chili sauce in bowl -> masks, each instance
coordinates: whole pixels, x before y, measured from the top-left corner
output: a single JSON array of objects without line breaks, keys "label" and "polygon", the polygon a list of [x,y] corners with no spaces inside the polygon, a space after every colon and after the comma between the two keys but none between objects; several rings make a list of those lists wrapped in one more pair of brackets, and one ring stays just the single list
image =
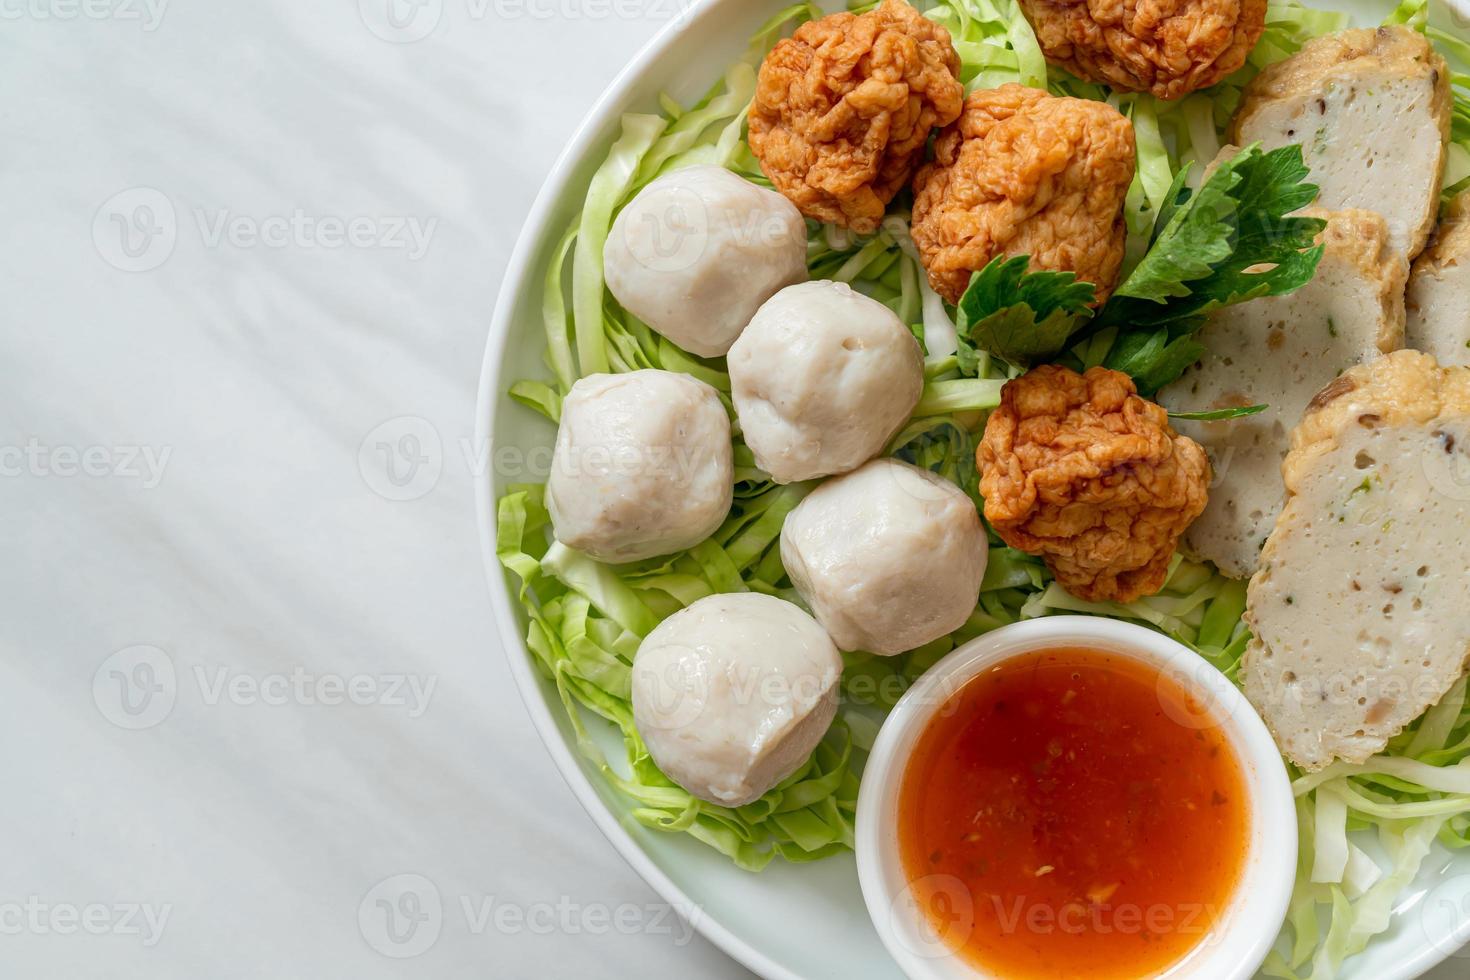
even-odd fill
[{"label": "chili sauce in bowl", "polygon": [[1248,980],[1265,960],[1286,915],[1297,864],[1297,821],[1287,770],[1265,725],[1236,687],[1197,654],[1162,634],[1128,623],[1091,617],[1046,617],[1001,628],[961,646],[925,673],[885,720],[868,759],[858,800],[856,838],[859,877],[867,907],[887,950],[913,980],[1139,980]]},{"label": "chili sauce in bowl", "polygon": [[[1239,880],[1248,842],[1250,816],[1240,763],[1221,729],[1189,724],[1203,712],[1196,698],[1154,667],[1104,651],[1077,647],[1047,650],[1007,660],[971,678],[930,720],[909,759],[900,791],[898,832],[904,866],[936,933],[949,934],[957,953],[991,973],[1018,978],[1127,978],[1160,974],[1185,957],[1216,924]],[[968,901],[947,902],[957,880],[968,893]]]}]

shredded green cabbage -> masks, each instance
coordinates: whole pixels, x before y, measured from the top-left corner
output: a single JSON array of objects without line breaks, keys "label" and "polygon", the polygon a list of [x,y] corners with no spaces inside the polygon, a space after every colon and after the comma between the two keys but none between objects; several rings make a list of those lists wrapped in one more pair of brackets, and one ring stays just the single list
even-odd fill
[{"label": "shredded green cabbage", "polygon": [[[860,765],[886,712],[922,673],[959,643],[1023,619],[1061,613],[1098,615],[1135,621],[1174,637],[1235,680],[1250,636],[1243,622],[1247,587],[1177,555],[1161,593],[1125,605],[1083,602],[1054,583],[1042,562],[990,538],[989,562],[977,608],[960,631],[901,657],[847,655],[840,715],[820,747],[801,769],[756,803],[730,810],[695,799],[656,769],[632,721],[629,668],[642,637],[662,619],[708,594],[752,590],[796,600],[778,555],[781,523],[812,485],[777,486],[757,469],[736,428],[736,500],[727,521],[709,541],[677,555],[609,568],[553,542],[541,486],[511,485],[498,503],[498,558],[518,581],[528,649],[559,695],[582,752],[631,803],[632,820],[660,831],[686,833],[754,872],[773,860],[810,861],[851,849]],[[1454,850],[1470,847],[1470,708],[1464,682],[1369,763],[1294,775],[1303,845],[1296,890],[1281,941],[1265,967],[1272,977],[1326,979],[1389,927],[1394,901],[1438,845]],[[656,114],[631,114],[589,186],[582,213],[552,250],[541,295],[549,379],[517,381],[508,395],[554,422],[575,380],[594,372],[661,368],[689,373],[716,387],[728,405],[729,380],[722,361],[696,358],[676,348],[611,300],[602,279],[602,246],[616,211],[652,179],[684,166],[715,163],[769,187],[744,138],[758,61],[782,34],[822,13],[810,3],[783,9],[756,33],[749,51],[702,100],[687,108],[665,95]],[[1268,7],[1266,32],[1244,69],[1212,89],[1169,104],[1145,95],[1117,95],[1048,67],[1015,0],[945,0],[920,5],[954,37],[967,90],[1015,81],[1070,96],[1109,100],[1134,121],[1140,165],[1128,197],[1129,259],[1136,264],[1176,174],[1189,163],[1193,182],[1216,155],[1243,88],[1262,67],[1298,51],[1305,40],[1346,27],[1346,16],[1275,0]],[[808,263],[811,276],[845,281],[893,309],[927,349],[925,392],[913,419],[886,452],[944,475],[981,504],[973,449],[1011,369],[978,350],[974,376],[960,376],[954,311],[927,285],[900,202],[875,236],[863,237],[809,223]],[[1457,65],[1448,193],[1470,185],[1470,75],[1470,45],[1449,33],[1425,0],[1405,0],[1388,20],[1422,29]],[[610,761],[588,720],[601,717],[622,742],[622,758]],[[1101,362],[1115,339],[1105,330],[1077,352],[1085,367]]]}]

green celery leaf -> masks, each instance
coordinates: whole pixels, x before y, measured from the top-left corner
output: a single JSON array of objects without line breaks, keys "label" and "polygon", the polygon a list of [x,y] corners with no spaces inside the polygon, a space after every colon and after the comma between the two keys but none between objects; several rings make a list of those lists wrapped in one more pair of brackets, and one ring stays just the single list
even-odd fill
[{"label": "green celery leaf", "polygon": [[1078,281],[1072,272],[1028,272],[1029,257],[997,257],[974,275],[958,306],[959,364],[962,373],[975,374],[978,350],[983,350],[1016,365],[1027,365],[1054,355],[1064,347],[1068,339],[1092,316],[1091,305],[1095,299],[1095,287],[1090,283]]},{"label": "green celery leaf", "polygon": [[1160,213],[1151,247],[1099,313],[1086,334],[1089,338],[1107,329],[1117,329],[1117,338],[1102,363],[1130,375],[1145,396],[1174,380],[1204,352],[1192,337],[1214,310],[1260,297],[1290,293],[1313,279],[1323,248],[1313,243],[1326,224],[1320,219],[1290,215],[1315,201],[1319,189],[1306,181],[1309,174],[1299,146],[1293,145],[1266,152],[1256,143],[1216,167],[1193,196],[1184,185],[1185,172],[1180,171]]},{"label": "green celery leaf", "polygon": [[1171,328],[1163,327],[1121,333],[1103,363],[1105,367],[1127,374],[1133,379],[1140,393],[1148,397],[1176,378],[1205,353],[1205,348],[1192,337],[1201,324],[1200,320],[1188,320]]},{"label": "green celery leaf", "polygon": [[1297,144],[1265,152],[1256,143],[1217,167],[1197,194],[1160,214],[1162,225],[1148,253],[1111,298],[1099,318],[1100,324],[1128,328],[1169,324],[1262,296],[1287,294],[1311,280],[1321,256],[1321,248],[1313,243],[1326,224],[1318,218],[1288,216],[1316,200],[1318,188],[1306,182],[1309,173]]}]

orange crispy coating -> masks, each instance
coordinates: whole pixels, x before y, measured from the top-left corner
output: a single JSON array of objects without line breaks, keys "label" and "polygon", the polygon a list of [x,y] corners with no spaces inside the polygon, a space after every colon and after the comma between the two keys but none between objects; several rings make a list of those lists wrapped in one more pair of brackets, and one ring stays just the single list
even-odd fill
[{"label": "orange crispy coating", "polygon": [[909,182],[922,157],[932,128],[951,124],[960,114],[964,91],[958,79],[960,64],[948,31],[923,17],[904,0],[888,0],[866,14],[837,13],[802,25],[791,38],[780,41],[763,62],[749,119],[749,143],[769,180],[808,217],[869,233],[876,229],[893,197]]},{"label": "orange crispy coating", "polygon": [[1241,68],[1264,30],[1267,0],[1019,0],[1047,58],[1080,77],[1126,91],[1146,91],[1169,101],[1215,84]]},{"label": "orange crispy coating", "polygon": [[991,414],[977,457],[986,519],[1008,545],[1042,558],[1065,589],[1084,600],[1128,602],[1161,589],[1182,532],[1205,509],[1210,470],[1206,455],[1198,444],[1173,432],[1164,409],[1138,396],[1133,382],[1124,374],[1095,366],[1083,376],[1062,366],[1040,366],[1004,386],[1001,406]]},{"label": "orange crispy coating", "polygon": [[1097,303],[1104,301],[1116,285],[1127,236],[1122,207],[1136,167],[1134,134],[1130,122],[1106,103],[1052,96],[1030,87],[1011,84],[971,94],[957,123],[945,129],[936,140],[934,160],[916,176],[912,235],[934,289],[952,303],[958,303],[972,276],[996,256],[1029,255],[1031,270],[1069,271],[1097,286]]}]

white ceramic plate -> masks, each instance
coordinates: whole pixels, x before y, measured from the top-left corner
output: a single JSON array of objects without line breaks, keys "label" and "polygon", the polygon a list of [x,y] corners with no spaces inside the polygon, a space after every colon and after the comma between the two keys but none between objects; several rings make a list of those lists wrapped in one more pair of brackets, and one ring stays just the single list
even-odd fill
[{"label": "white ceramic plate", "polygon": [[[525,624],[508,579],[495,556],[495,502],[507,484],[527,478],[492,465],[480,472],[476,493],[483,552],[500,638],[523,699],[559,770],[607,838],[642,877],[716,945],[755,972],[772,980],[895,980],[901,976],[869,924],[851,855],[795,867],[776,862],[759,875],[740,871],[718,853],[683,835],[659,834],[630,820],[628,805],[575,750],[575,739],[554,689],[534,669],[524,642]],[[640,52],[593,109],[553,169],[531,211],[505,278],[489,335],[477,404],[477,445],[525,453],[550,447],[555,432],[547,422],[504,396],[515,379],[544,376],[540,296],[545,265],[561,231],[580,209],[585,186],[616,136],[624,111],[654,111],[661,90],[687,102],[701,95],[745,49],[749,36],[790,0],[699,0]],[[1434,859],[1402,900],[1394,927],[1343,973],[1343,980],[1410,980],[1445,960],[1470,937],[1470,854]],[[1393,5],[1387,0],[1342,0],[1341,5],[1364,24],[1378,23]],[[609,736],[609,756],[621,757],[621,744]],[[594,732],[609,727],[593,721]],[[1469,11],[1470,0],[1455,0]]]}]

